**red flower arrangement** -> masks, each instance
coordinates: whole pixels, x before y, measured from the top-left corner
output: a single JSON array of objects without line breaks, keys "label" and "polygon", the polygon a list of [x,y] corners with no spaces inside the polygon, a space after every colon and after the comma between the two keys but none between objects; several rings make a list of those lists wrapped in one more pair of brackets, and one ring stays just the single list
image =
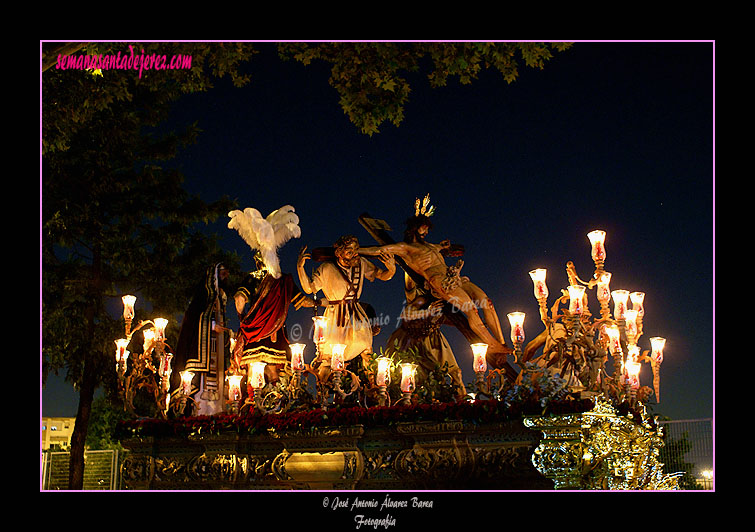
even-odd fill
[{"label": "red flower arrangement", "polygon": [[[357,425],[368,427],[389,426],[404,422],[441,421],[459,420],[475,424],[499,422],[520,419],[524,416],[540,414],[542,410],[538,403],[513,405],[507,407],[503,402],[495,400],[478,400],[472,401],[425,403],[406,405],[364,407],[360,406],[334,407],[327,410],[315,409],[276,414],[262,414],[256,411],[245,411],[240,414],[221,414],[180,418],[171,420],[141,419],[119,423],[115,436],[121,439],[133,437],[162,436],[180,436],[218,434],[232,432],[243,434],[305,430],[326,427]],[[549,409],[552,414],[562,414],[590,410],[593,405],[592,401],[565,401],[550,404]]]}]

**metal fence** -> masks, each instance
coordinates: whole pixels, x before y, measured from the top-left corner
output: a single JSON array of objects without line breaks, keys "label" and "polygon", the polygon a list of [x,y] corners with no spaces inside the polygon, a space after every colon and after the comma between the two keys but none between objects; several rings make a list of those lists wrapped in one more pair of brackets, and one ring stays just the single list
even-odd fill
[{"label": "metal fence", "polygon": [[665,447],[662,451],[667,473],[686,471],[688,478],[693,479],[694,483],[687,484],[686,489],[698,489],[713,490],[714,483],[713,418],[670,421],[660,421],[659,424],[663,427],[665,439]]},{"label": "metal fence", "polygon": [[[121,489],[119,470],[119,451],[114,450],[85,451],[84,479],[83,490],[114,490]],[[44,451],[42,458],[42,490],[68,490],[70,452],[60,452]]]}]

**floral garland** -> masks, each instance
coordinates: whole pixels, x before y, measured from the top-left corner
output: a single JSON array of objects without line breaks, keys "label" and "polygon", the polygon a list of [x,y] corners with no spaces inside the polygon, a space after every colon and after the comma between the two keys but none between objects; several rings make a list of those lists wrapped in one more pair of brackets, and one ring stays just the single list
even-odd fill
[{"label": "floral garland", "polygon": [[[256,411],[246,411],[239,414],[218,414],[210,416],[198,416],[165,420],[146,418],[121,422],[116,429],[116,438],[123,439],[138,437],[176,436],[181,437],[235,432],[241,434],[262,434],[270,432],[309,430],[325,427],[360,425],[367,427],[391,426],[403,422],[441,421],[460,420],[475,424],[481,424],[517,420],[525,416],[543,414],[543,408],[539,400],[508,403],[492,399],[471,401],[425,403],[408,405],[361,407],[363,406],[333,407],[327,410],[316,409],[277,414],[262,414]],[[593,400],[564,400],[550,402],[547,409],[549,414],[555,415],[587,411],[593,407]]]}]

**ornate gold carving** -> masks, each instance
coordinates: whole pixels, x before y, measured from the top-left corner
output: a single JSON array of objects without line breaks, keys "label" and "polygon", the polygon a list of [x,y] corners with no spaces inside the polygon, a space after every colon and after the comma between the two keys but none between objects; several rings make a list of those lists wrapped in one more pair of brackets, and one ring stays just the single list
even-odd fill
[{"label": "ornate gold carving", "polygon": [[188,464],[187,469],[190,479],[202,482],[234,482],[236,479],[237,467],[237,460],[236,455],[226,455],[222,454],[212,455],[203,454],[193,458]]},{"label": "ornate gold carving", "polygon": [[601,397],[597,399],[594,410],[580,414],[525,418],[524,425],[542,431],[544,436],[532,456],[532,462],[536,469],[554,482],[556,489],[662,490],[677,489],[676,477],[663,473],[663,464],[658,461],[659,448],[663,445],[662,434],[645,419],[637,420],[618,415],[615,409]]},{"label": "ornate gold carving", "polygon": [[154,473],[154,461],[152,457],[134,453],[130,453],[125,458],[121,466],[121,475],[123,480],[126,484],[135,486],[147,484],[152,480]]}]

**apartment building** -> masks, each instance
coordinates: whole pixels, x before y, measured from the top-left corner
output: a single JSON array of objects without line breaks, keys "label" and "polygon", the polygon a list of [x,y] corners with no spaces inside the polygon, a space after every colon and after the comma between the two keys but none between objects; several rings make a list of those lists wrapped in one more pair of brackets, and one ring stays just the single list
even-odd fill
[{"label": "apartment building", "polygon": [[75,417],[42,417],[41,436],[42,450],[64,451],[69,449],[75,422]]}]

